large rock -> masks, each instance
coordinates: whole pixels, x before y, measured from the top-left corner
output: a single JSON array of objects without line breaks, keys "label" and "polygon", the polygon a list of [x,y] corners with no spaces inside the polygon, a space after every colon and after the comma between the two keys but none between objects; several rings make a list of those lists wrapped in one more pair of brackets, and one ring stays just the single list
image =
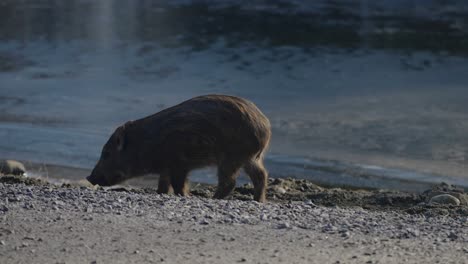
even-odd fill
[{"label": "large rock", "polygon": [[[426,191],[422,194],[425,199],[425,201],[431,203],[431,201],[436,196],[440,196],[442,197],[435,198],[438,199],[445,199],[448,197],[446,196],[442,196],[440,195],[449,195],[457,199],[458,200],[460,205],[467,206],[468,204],[468,194],[466,194],[462,188],[452,185],[444,183],[441,183],[441,184],[434,186],[429,190]],[[450,198],[447,199],[450,199],[445,201],[449,203],[443,203],[446,204],[454,204],[456,203],[454,199]],[[448,202],[452,200],[452,203]]]},{"label": "large rock", "polygon": [[7,175],[23,175],[26,171],[25,166],[21,163],[17,161],[11,160],[0,160],[0,174]]},{"label": "large rock", "polygon": [[439,194],[441,195],[437,195],[431,198],[429,202],[431,204],[435,204],[452,205],[460,205],[460,200],[457,198],[449,194]]}]

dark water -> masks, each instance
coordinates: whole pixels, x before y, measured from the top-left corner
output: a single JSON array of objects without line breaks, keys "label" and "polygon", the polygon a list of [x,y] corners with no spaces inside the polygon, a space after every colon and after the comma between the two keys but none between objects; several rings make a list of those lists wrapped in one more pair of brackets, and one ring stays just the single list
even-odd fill
[{"label": "dark water", "polygon": [[[468,111],[465,106],[468,98],[468,3],[464,1],[219,1],[4,1],[0,1],[0,149],[0,157],[91,169],[99,156],[101,147],[115,127],[127,120],[141,118],[196,95],[211,93],[233,94],[251,99],[267,114],[273,124],[273,141],[267,163],[272,175],[309,178],[328,184],[405,189],[419,189],[424,182],[446,181],[467,186],[466,163],[468,159]],[[193,178],[203,181],[215,181],[213,170],[195,173]]]}]

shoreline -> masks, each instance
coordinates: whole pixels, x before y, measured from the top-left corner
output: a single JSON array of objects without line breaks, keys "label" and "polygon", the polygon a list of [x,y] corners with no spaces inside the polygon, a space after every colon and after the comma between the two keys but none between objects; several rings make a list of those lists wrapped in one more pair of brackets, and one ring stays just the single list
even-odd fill
[{"label": "shoreline", "polygon": [[[305,179],[285,178],[273,178],[268,178],[267,199],[268,203],[283,204],[294,202],[312,203],[317,206],[344,208],[361,208],[372,211],[393,212],[412,214],[422,214],[429,217],[438,216],[468,217],[468,195],[463,188],[445,183],[435,184],[430,188],[422,192],[412,192],[396,190],[357,188],[318,185],[311,181]],[[130,180],[125,183],[108,187],[94,186],[84,179],[76,181],[41,178],[13,175],[0,176],[0,183],[7,184],[31,186],[44,186],[57,189],[84,189],[96,192],[111,192],[132,194],[153,195],[158,195],[157,191],[158,176],[143,178],[146,180]],[[210,184],[190,181],[190,194],[186,199],[193,197],[201,199],[211,199],[216,191],[216,184]],[[227,200],[253,201],[253,186],[250,182],[242,185],[237,185]],[[458,205],[449,204],[432,204],[431,198],[441,194],[448,194],[459,200]]]},{"label": "shoreline", "polygon": [[[468,205],[431,205],[415,200],[416,205],[410,208],[398,207],[418,197],[413,194],[407,197],[400,192],[393,192],[393,197],[388,196],[389,192],[381,191],[346,190],[322,188],[309,182],[284,179],[275,179],[270,182],[269,199],[266,204],[260,204],[251,200],[248,186],[237,188],[235,193],[227,200],[215,200],[210,198],[212,186],[192,186],[192,195],[188,197],[155,194],[153,189],[127,189],[123,188],[107,189],[67,185],[55,185],[42,180],[21,177],[3,176],[0,180],[0,221],[0,261],[10,263],[22,263],[34,258],[37,263],[216,263],[222,262],[267,263],[371,263],[415,263],[439,261],[443,263],[462,263],[466,260],[468,236]],[[352,201],[370,194],[376,195],[374,201],[383,201],[388,205],[360,206]],[[316,192],[316,196],[305,197],[294,195],[301,188],[306,190],[301,192],[309,194]]]},{"label": "shoreline", "polygon": [[[421,193],[440,183],[445,183],[458,186],[468,193],[468,181],[463,177],[454,177],[423,173],[415,171],[355,163],[343,162],[332,160],[292,157],[272,154],[266,163],[272,178],[290,178],[307,180],[328,188],[335,188],[373,190],[381,189],[414,193]],[[29,177],[44,179],[52,182],[61,183],[76,182],[84,179],[91,173],[91,169],[60,165],[35,162],[30,160],[18,160],[27,166]],[[192,182],[206,184],[216,184],[216,172],[212,167],[193,171],[188,179]],[[147,175],[128,180],[120,185],[131,187],[157,187],[158,181],[158,175]],[[250,183],[250,179],[242,172],[238,178],[238,186]]]}]

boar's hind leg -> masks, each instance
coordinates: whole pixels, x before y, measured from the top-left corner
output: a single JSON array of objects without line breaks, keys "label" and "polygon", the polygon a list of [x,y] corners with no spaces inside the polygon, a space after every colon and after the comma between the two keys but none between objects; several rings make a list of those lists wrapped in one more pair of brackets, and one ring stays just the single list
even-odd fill
[{"label": "boar's hind leg", "polygon": [[170,175],[168,171],[161,173],[159,179],[157,193],[162,194],[168,194],[171,188]]},{"label": "boar's hind leg", "polygon": [[218,184],[216,193],[214,194],[214,198],[218,199],[222,199],[229,195],[233,190],[235,188],[237,175],[242,165],[235,163],[234,159],[223,159],[226,161],[221,162],[218,166]]},{"label": "boar's hind leg", "polygon": [[267,181],[268,175],[266,170],[263,165],[263,162],[259,159],[256,160],[252,160],[245,164],[244,167],[245,172],[248,174],[252,181],[254,186],[254,199],[259,202],[266,202],[266,193]]},{"label": "boar's hind leg", "polygon": [[184,168],[179,168],[171,170],[171,174],[170,181],[171,179],[171,184],[174,190],[174,194],[183,196],[187,196],[189,191],[188,184],[188,180],[187,178],[188,174],[188,170]]}]

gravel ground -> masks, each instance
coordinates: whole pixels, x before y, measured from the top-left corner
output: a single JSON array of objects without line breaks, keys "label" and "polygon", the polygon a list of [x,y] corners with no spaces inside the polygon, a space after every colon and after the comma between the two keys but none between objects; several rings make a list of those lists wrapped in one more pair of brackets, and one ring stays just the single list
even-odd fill
[{"label": "gravel ground", "polygon": [[85,187],[68,187],[49,185],[26,185],[22,183],[0,183],[0,263],[48,263],[233,263],[237,262],[256,263],[468,263],[468,215],[441,215],[411,214],[399,211],[366,210],[361,207],[329,207],[317,206],[311,200],[280,203],[276,202],[261,204],[253,201],[229,200],[216,200],[195,196],[188,198],[150,193],[107,190],[95,190]]}]

